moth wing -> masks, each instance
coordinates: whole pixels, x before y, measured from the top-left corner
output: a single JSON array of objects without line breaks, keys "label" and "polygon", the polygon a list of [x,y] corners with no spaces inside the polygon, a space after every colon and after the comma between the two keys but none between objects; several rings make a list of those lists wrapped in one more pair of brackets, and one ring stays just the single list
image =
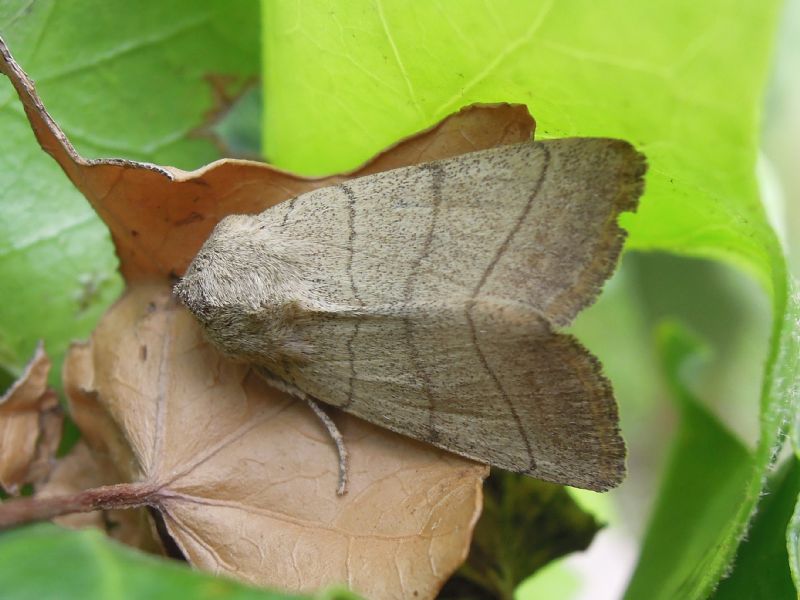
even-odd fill
[{"label": "moth wing", "polygon": [[619,212],[634,208],[642,189],[643,159],[625,142],[601,139],[566,139],[501,147],[433,163],[387,172],[306,194],[261,214],[281,234],[315,249],[308,254],[317,297],[316,318],[305,320],[303,335],[316,347],[315,358],[304,365],[271,365],[276,374],[317,398],[377,424],[484,462],[546,479],[592,489],[607,489],[621,480],[625,450],[618,431],[615,401],[595,359],[571,337],[554,333],[550,326],[568,323],[581,308],[591,302],[614,267],[624,236],[616,222]]},{"label": "moth wing", "polygon": [[432,320],[426,316],[337,317],[318,325],[314,332],[328,340],[318,359],[285,371],[279,375],[307,393],[373,423],[473,459],[554,482],[603,491],[618,484],[623,477],[625,449],[618,430],[616,406],[609,383],[601,374],[598,362],[573,337],[552,332],[546,323],[535,318],[520,322],[518,315],[498,314],[496,308],[474,308],[470,318],[454,313]]},{"label": "moth wing", "polygon": [[503,146],[439,161],[380,173],[310,192],[265,211],[260,216],[289,236],[319,247],[318,266],[332,281],[321,280],[322,294],[353,307],[405,302],[450,294],[454,297],[487,298],[526,305],[557,326],[567,325],[580,310],[592,302],[615,267],[626,233],[616,224],[619,213],[635,209],[643,189],[644,159],[627,141],[599,138],[570,138]]}]

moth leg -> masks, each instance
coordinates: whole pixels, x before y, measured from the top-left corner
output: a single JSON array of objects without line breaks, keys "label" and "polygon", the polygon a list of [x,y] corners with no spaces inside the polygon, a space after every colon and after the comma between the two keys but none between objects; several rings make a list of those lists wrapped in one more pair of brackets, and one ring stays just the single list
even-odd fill
[{"label": "moth leg", "polygon": [[304,399],[308,405],[317,416],[325,427],[336,445],[339,461],[339,477],[337,491],[337,495],[341,496],[345,494],[347,490],[347,476],[348,454],[343,437],[333,421],[317,402],[308,395],[304,395]]},{"label": "moth leg", "polygon": [[347,491],[348,453],[342,435],[333,421],[320,405],[310,396],[301,390],[281,379],[262,367],[255,366],[255,370],[265,381],[274,387],[306,402],[306,403],[320,420],[334,442],[338,453],[338,467],[339,471],[338,478],[337,495],[343,496]]}]

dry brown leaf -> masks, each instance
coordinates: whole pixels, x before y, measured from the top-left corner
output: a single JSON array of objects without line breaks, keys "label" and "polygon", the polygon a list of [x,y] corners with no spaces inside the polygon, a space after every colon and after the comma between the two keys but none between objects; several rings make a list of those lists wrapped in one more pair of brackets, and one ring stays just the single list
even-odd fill
[{"label": "dry brown leaf", "polygon": [[[105,410],[122,436],[107,436],[109,429],[89,426],[85,430],[87,443],[111,454],[130,452],[131,460],[119,464],[125,479],[151,490],[149,499],[162,513],[169,531],[192,564],[262,585],[307,591],[338,581],[371,598],[431,597],[464,559],[481,504],[481,484],[487,468],[340,414],[336,418],[351,451],[350,489],[345,497],[336,497],[337,463],[335,450],[324,430],[305,405],[271,389],[245,365],[225,361],[205,340],[193,317],[175,302],[167,285],[139,285],[129,291],[106,315],[92,337],[91,346],[73,349],[66,377],[68,389],[84,391],[73,407],[75,419],[83,428]],[[96,407],[84,401],[88,397],[97,398]]]},{"label": "dry brown leaf", "polygon": [[481,509],[480,485],[487,468],[382,430],[340,413],[333,413],[351,453],[350,491],[345,498],[336,498],[336,459],[332,443],[307,408],[263,384],[243,366],[226,363],[205,341],[189,313],[172,305],[166,281],[182,273],[216,223],[230,213],[256,213],[298,194],[356,176],[530,139],[535,124],[523,105],[472,106],[389,149],[353,173],[319,179],[299,177],[256,162],[223,159],[193,172],[123,160],[86,160],[79,156],[38,99],[32,83],[0,42],[0,67],[16,88],[40,144],[58,162],[110,228],[130,291],[105,317],[90,346],[73,348],[65,368],[65,381],[79,428],[94,452],[108,457],[124,474],[124,480],[152,484],[170,531],[193,565],[255,582],[302,591],[342,580],[371,598],[432,597],[467,554],[472,529]]},{"label": "dry brown leaf", "polygon": [[[45,483],[36,487],[36,496],[42,498],[70,495],[83,490],[116,483],[122,478],[115,465],[100,453],[91,451],[84,441],[79,441],[72,449],[68,455],[58,460]],[[58,524],[71,529],[78,529],[93,527],[101,530],[119,541],[152,553],[164,553],[161,544],[146,508],[113,510],[71,514],[53,519]]]},{"label": "dry brown leaf", "polygon": [[51,363],[41,343],[37,347],[33,357],[20,377],[0,399],[0,486],[11,495],[18,494],[21,486],[43,480],[47,476],[54,464],[54,457],[60,443],[63,420],[63,415],[55,392],[46,386]]}]

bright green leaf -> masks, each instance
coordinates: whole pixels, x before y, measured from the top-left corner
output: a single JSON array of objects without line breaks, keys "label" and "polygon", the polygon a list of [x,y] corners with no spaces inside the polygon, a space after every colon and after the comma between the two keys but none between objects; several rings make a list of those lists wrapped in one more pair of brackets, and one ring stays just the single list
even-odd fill
[{"label": "bright green leaf", "polygon": [[193,570],[186,565],[172,560],[160,559],[135,551],[112,540],[97,530],[70,531],[48,524],[42,524],[0,534],[0,598],[18,600],[38,600],[54,598],[61,600],[172,600],[178,598],[191,598],[197,600],[290,600],[299,596],[259,590]]},{"label": "bright green leaf", "polygon": [[794,512],[787,528],[786,542],[789,560],[790,572],[796,589],[800,589],[800,500],[795,504]]},{"label": "bright green leaf", "polygon": [[771,478],[765,489],[765,496],[746,539],[739,551],[733,573],[723,580],[713,597],[716,600],[747,600],[755,598],[792,598],[796,593],[788,567],[788,556],[784,533],[793,512],[800,488],[800,462],[792,458]]},{"label": "bright green leaf", "polygon": [[[258,1],[240,0],[216,4],[177,0],[165,3],[135,3],[101,0],[75,0],[71,2],[8,0],[0,3],[0,32],[21,65],[34,80],[47,108],[81,153],[89,157],[123,157],[193,169],[219,156],[214,144],[197,133],[209,118],[215,102],[212,82],[231,91],[258,73]],[[0,205],[4,210],[0,225],[0,278],[3,288],[3,301],[0,305],[0,366],[18,374],[39,338],[44,338],[57,368],[69,340],[86,336],[102,312],[122,288],[107,230],[52,159],[39,149],[11,85],[0,77]]]},{"label": "bright green leaf", "polygon": [[[788,393],[793,397],[792,412],[788,412],[785,417],[792,425],[792,443],[796,459],[800,462],[800,373],[800,361],[796,360],[794,372],[789,368],[782,375],[788,378],[786,385],[790,386]],[[799,490],[795,507],[786,534],[786,543],[791,576],[796,589],[800,591],[800,490]],[[800,291],[795,289],[791,301],[793,310],[788,311],[788,319],[794,319],[795,327],[792,340],[795,348],[800,356]]]},{"label": "bright green leaf", "polygon": [[629,587],[626,598],[685,598],[706,597],[716,583],[718,572],[708,568],[709,548],[713,548],[721,530],[728,528],[739,507],[742,483],[752,468],[752,458],[742,444],[719,424],[692,396],[682,379],[682,371],[689,361],[698,358],[700,346],[680,328],[674,325],[666,325],[660,331],[660,343],[667,379],[680,411],[680,423],[642,550],[638,566]]},{"label": "bright green leaf", "polygon": [[[705,598],[710,594],[735,557],[738,545],[747,531],[747,524],[758,501],[776,457],[781,435],[796,404],[800,343],[796,328],[800,320],[800,308],[796,294],[791,294],[789,306],[782,322],[775,325],[780,332],[767,369],[766,388],[762,409],[762,437],[754,454],[749,457],[740,444],[694,401],[680,378],[681,362],[697,350],[681,330],[668,327],[661,332],[668,377],[682,410],[682,421],[637,568],[628,591],[628,598],[674,597]],[[748,552],[764,552],[763,547],[744,552],[746,561]]]}]

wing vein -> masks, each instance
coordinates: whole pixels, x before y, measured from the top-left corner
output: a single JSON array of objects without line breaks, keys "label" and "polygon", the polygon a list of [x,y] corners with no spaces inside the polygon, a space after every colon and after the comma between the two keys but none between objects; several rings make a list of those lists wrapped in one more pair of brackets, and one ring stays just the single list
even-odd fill
[{"label": "wing vein", "polygon": [[466,316],[472,341],[481,364],[489,375],[512,415],[525,446],[530,463],[529,467],[530,471],[536,469],[536,462],[532,451],[532,447],[517,410],[488,361],[478,341],[477,330],[472,313],[476,303],[476,299],[501,258],[522,226],[529,214],[533,203],[542,188],[550,163],[550,153],[545,145],[540,145],[544,159],[541,173],[520,215],[507,236],[499,247],[475,288],[466,306]]},{"label": "wing vein", "polygon": [[[355,219],[356,215],[355,204],[356,197],[352,189],[344,184],[340,184],[339,188],[348,200],[348,213],[349,235],[347,270],[352,294],[355,301],[361,308],[365,305],[359,294],[356,287],[353,271],[353,264],[355,251],[354,244],[356,236],[355,225]],[[360,321],[354,318],[352,331],[346,343],[349,360],[350,370],[347,397],[344,403],[341,407],[345,409],[352,403],[356,378],[355,355],[354,344],[359,332],[360,326]]]},{"label": "wing vein", "polygon": [[[423,261],[429,256],[435,230],[439,217],[441,202],[442,181],[444,176],[441,165],[432,164],[422,167],[431,174],[432,182],[432,198],[433,204],[429,227],[420,252],[412,265],[410,275],[406,282],[404,293],[404,300],[407,306],[412,303],[420,267]],[[428,441],[433,442],[439,437],[434,423],[436,410],[434,396],[432,392],[432,382],[420,359],[419,352],[414,341],[413,323],[411,317],[407,316],[403,318],[407,343],[415,374],[423,383],[423,392],[428,404]]]}]

